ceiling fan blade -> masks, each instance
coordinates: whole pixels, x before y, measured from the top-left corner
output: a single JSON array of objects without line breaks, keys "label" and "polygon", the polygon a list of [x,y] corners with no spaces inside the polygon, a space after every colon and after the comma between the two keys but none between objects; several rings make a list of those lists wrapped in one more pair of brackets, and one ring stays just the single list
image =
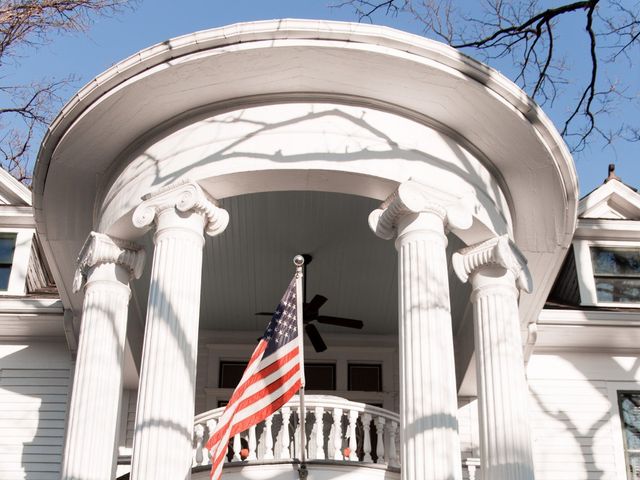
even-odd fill
[{"label": "ceiling fan blade", "polygon": [[312,324],[308,324],[305,326],[305,330],[310,340],[312,345],[317,352],[322,352],[328,349],[320,334],[316,327]]},{"label": "ceiling fan blade", "polygon": [[334,325],[344,327],[358,329],[363,329],[363,322],[359,320],[344,318],[340,317],[326,316],[320,315],[315,319],[320,323]]},{"label": "ceiling fan blade", "polygon": [[321,295],[315,295],[310,302],[305,305],[305,317],[307,313],[311,316],[317,313],[322,306],[327,302],[328,298]]}]

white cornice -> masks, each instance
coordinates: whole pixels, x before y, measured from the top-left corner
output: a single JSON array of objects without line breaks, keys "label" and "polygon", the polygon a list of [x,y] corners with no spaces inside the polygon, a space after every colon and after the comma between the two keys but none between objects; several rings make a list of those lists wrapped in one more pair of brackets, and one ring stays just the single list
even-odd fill
[{"label": "white cornice", "polygon": [[32,206],[0,205],[0,227],[6,227],[35,228],[35,221]]},{"label": "white cornice", "polygon": [[586,310],[567,310],[543,309],[540,314],[538,320],[538,325],[564,325],[587,326],[608,326],[631,327],[640,327],[640,316],[638,312],[618,311]]}]

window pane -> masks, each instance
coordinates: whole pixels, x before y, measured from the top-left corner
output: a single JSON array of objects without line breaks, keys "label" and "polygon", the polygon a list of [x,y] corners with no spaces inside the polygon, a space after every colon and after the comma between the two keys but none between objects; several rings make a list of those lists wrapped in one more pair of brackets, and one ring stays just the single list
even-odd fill
[{"label": "window pane", "polygon": [[0,290],[5,290],[5,292],[8,288],[9,279],[11,270],[11,265],[0,265]]},{"label": "window pane", "polygon": [[595,277],[597,292],[597,298],[599,302],[640,303],[640,278],[626,278],[604,277]]},{"label": "window pane", "polygon": [[627,450],[640,450],[640,392],[632,393],[624,392],[626,393],[619,393],[620,407],[625,434],[626,446]]},{"label": "window pane", "polygon": [[335,390],[335,364],[305,364],[305,390]]},{"label": "window pane", "polygon": [[630,475],[631,480],[640,480],[640,453],[628,453],[629,463],[629,469]]},{"label": "window pane", "polygon": [[12,262],[15,246],[16,234],[0,234],[0,263],[5,264],[11,264]]},{"label": "window pane", "polygon": [[635,249],[618,249],[599,247],[591,247],[591,254],[594,272],[597,275],[611,275],[640,277],[640,250]]},{"label": "window pane", "polygon": [[382,376],[381,365],[371,364],[349,364],[349,390],[358,391],[382,391]]},{"label": "window pane", "polygon": [[235,388],[241,379],[247,364],[246,362],[220,362],[219,388]]}]

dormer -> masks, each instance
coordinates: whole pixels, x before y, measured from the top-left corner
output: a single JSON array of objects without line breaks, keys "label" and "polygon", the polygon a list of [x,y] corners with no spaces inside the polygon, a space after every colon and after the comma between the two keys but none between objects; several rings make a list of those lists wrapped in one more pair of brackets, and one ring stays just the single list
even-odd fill
[{"label": "dormer", "polygon": [[551,294],[550,301],[578,307],[629,308],[640,308],[640,195],[636,189],[625,184],[615,173],[614,165],[610,165],[608,177],[603,184],[580,200],[578,210],[578,222],[572,246]]},{"label": "dormer", "polygon": [[0,296],[19,296],[30,294],[55,293],[55,288],[49,271],[43,260],[35,232],[35,225],[30,190],[4,170],[0,168]]}]

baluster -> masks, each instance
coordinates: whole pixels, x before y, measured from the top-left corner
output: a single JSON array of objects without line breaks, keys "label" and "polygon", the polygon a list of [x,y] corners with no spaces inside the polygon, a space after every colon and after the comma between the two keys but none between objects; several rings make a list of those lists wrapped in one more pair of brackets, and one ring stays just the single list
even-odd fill
[{"label": "baluster", "polygon": [[246,459],[249,460],[257,460],[256,450],[257,446],[256,433],[256,426],[254,425],[249,428],[249,432],[248,447],[249,451],[248,455]]},{"label": "baluster", "polygon": [[389,460],[388,464],[392,467],[398,467],[400,466],[398,461],[396,445],[396,438],[398,423],[392,420],[389,425],[389,443],[388,448],[389,456]]},{"label": "baluster", "polygon": [[301,444],[300,440],[301,430],[303,426],[303,416],[301,413],[301,409],[298,407],[293,410],[295,410],[297,419],[294,418],[293,441],[293,446],[292,457],[301,458]]},{"label": "baluster", "polygon": [[281,459],[291,459],[290,447],[289,426],[291,411],[290,407],[286,406],[282,408],[282,431],[281,442],[282,448],[281,455]]},{"label": "baluster", "polygon": [[373,460],[371,454],[371,427],[372,417],[369,413],[364,413],[362,417],[362,421],[364,433],[363,444],[363,462],[372,462]]},{"label": "baluster", "polygon": [[204,461],[205,456],[203,447],[204,437],[204,426],[200,424],[196,424],[194,428],[194,434],[196,446],[195,445],[193,460],[193,465],[202,465]]},{"label": "baluster", "polygon": [[343,460],[342,443],[342,420],[343,410],[340,408],[334,408],[333,413],[333,422],[334,426],[333,435],[333,442],[335,450],[334,453],[334,460]]},{"label": "baluster", "polygon": [[[215,419],[211,419],[206,422],[206,424],[208,432],[208,438],[212,437],[217,425],[217,420]],[[211,452],[207,450],[206,455],[207,464],[211,465]]]},{"label": "baluster", "polygon": [[385,418],[379,415],[376,419],[377,441],[376,455],[377,455],[376,463],[384,463],[385,448],[384,447],[384,432]]},{"label": "baluster", "polygon": [[233,441],[233,454],[232,461],[240,461],[242,460],[240,454],[242,448],[240,432],[234,436]]},{"label": "baluster", "polygon": [[476,466],[472,464],[467,464],[468,474],[468,476],[469,480],[475,480],[476,478]]},{"label": "baluster", "polygon": [[265,421],[265,427],[264,431],[263,436],[265,440],[265,452],[263,458],[266,460],[274,459],[272,429],[273,415],[270,415]]},{"label": "baluster", "polygon": [[324,407],[315,407],[314,413],[315,415],[315,426],[316,449],[315,458],[324,460],[326,458],[324,448],[324,425],[323,421],[324,413]]},{"label": "baluster", "polygon": [[356,430],[357,426],[358,412],[354,410],[349,410],[349,455],[348,459],[351,461],[358,461],[357,451],[357,447]]}]

